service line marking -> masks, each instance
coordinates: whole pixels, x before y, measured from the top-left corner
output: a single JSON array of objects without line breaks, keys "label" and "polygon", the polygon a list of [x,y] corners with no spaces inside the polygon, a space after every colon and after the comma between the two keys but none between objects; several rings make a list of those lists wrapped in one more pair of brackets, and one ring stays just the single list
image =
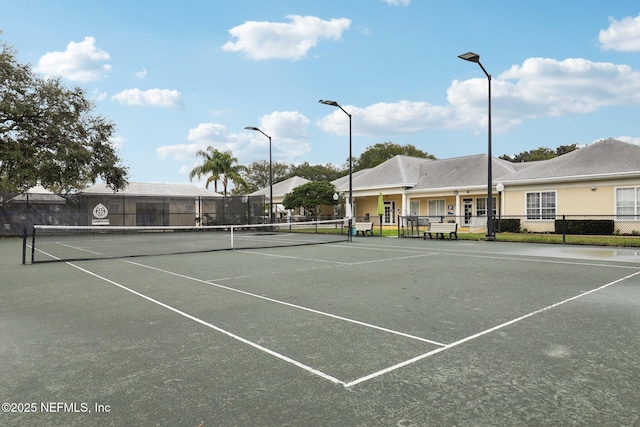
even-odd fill
[{"label": "service line marking", "polygon": [[344,382],[332,376],[272,350],[212,324],[169,305],[136,291],[116,282],[72,263],[66,263],[79,270],[131,293],[169,310],[177,314],[214,330],[261,351],[300,368],[327,380],[333,383],[345,386]]},{"label": "service line marking", "polygon": [[416,362],[475,339],[503,328],[521,321],[528,318],[591,294],[599,291],[628,279],[640,274],[640,270],[636,272],[593,289],[545,307],[514,319],[477,333],[461,339],[426,353],[389,367],[352,381],[345,383],[344,386],[348,388],[398,369]]}]

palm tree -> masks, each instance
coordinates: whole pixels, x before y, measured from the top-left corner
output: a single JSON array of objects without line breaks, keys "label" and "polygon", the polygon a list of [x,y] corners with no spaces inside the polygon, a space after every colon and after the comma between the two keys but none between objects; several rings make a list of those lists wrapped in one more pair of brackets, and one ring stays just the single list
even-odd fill
[{"label": "palm tree", "polygon": [[231,150],[222,152],[210,146],[204,151],[199,149],[196,154],[204,159],[203,164],[193,168],[189,175],[190,180],[197,176],[198,180],[202,175],[211,174],[207,179],[205,185],[206,189],[213,180],[214,184],[214,191],[217,192],[217,182],[221,179],[225,197],[227,194],[227,189],[229,181],[233,182],[236,186],[247,187],[248,184],[241,175],[241,172],[245,171],[246,167],[237,164],[238,159],[232,156]]}]

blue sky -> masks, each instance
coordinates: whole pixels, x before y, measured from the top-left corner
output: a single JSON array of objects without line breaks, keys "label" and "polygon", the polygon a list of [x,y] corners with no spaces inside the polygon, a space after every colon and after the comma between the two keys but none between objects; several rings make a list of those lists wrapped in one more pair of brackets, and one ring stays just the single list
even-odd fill
[{"label": "blue sky", "polygon": [[348,117],[339,109],[317,103],[321,99],[337,100],[353,117],[353,156],[378,143],[411,144],[441,159],[487,152],[487,78],[478,65],[456,57],[468,51],[476,52],[492,78],[493,155],[514,154],[544,146],[551,148],[575,143],[588,144],[602,138],[613,137],[640,144],[640,3],[629,0],[584,0],[517,2],[510,0],[460,1],[396,0],[229,0],[176,2],[63,0],[0,0],[0,38],[19,51],[19,59],[32,65],[43,76],[60,76],[68,86],[82,86],[96,101],[96,112],[114,121],[118,129],[113,141],[130,172],[130,181],[187,183],[189,171],[199,162],[195,152],[208,146],[230,151],[243,164],[268,159],[268,138],[243,127],[256,126],[272,137],[274,162],[343,165],[348,156]]}]

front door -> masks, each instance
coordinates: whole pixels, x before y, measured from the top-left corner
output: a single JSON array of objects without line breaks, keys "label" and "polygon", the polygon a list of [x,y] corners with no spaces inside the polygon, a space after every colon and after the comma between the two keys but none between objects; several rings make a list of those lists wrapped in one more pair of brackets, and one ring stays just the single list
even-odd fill
[{"label": "front door", "polygon": [[464,198],[463,201],[464,223],[465,226],[469,226],[471,224],[471,220],[473,215],[473,199],[469,198]]},{"label": "front door", "polygon": [[395,201],[385,201],[384,203],[384,207],[383,224],[394,224],[396,223],[395,218]]}]

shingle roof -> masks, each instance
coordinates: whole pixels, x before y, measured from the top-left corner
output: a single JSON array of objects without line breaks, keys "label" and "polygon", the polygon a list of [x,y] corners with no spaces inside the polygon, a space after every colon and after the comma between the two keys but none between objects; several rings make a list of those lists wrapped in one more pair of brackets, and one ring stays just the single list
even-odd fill
[{"label": "shingle roof", "polygon": [[38,185],[28,190],[24,193],[18,194],[7,202],[22,203],[27,203],[27,201],[30,203],[53,203],[62,204],[66,203],[66,199]]},{"label": "shingle roof", "polygon": [[[306,183],[311,182],[303,177],[295,176],[286,180],[273,184],[273,192],[274,198],[279,196],[283,196],[291,192],[295,188]],[[263,195],[268,197],[270,193],[270,187],[268,186],[264,188],[249,194],[253,196],[258,195]]]},{"label": "shingle roof", "polygon": [[[349,180],[349,176],[348,174],[344,176],[339,178],[332,181],[331,182],[336,188],[339,191],[346,191],[348,190]],[[370,170],[371,169],[362,169],[364,170],[357,171],[352,173],[353,179],[354,179]]]},{"label": "shingle roof", "polygon": [[[353,173],[353,189],[361,189],[381,187],[394,187],[399,186],[410,187],[414,185],[418,182],[420,175],[420,169],[424,163],[434,162],[434,160],[401,155],[398,155],[390,159],[375,167],[361,171],[357,174]],[[348,188],[348,177],[344,177],[332,182],[341,191],[346,191]]]},{"label": "shingle roof", "polygon": [[[606,139],[553,159],[537,162],[513,163],[497,158],[492,158],[492,172],[493,182],[514,183],[550,180],[572,180],[602,178],[608,175],[612,177],[631,174],[640,176],[640,146],[613,139]],[[355,172],[353,176],[353,187],[355,191],[380,188],[407,187],[409,192],[482,186],[487,184],[487,154],[481,154],[455,158],[436,160],[400,155],[396,156],[373,168]],[[347,191],[349,182],[348,175],[332,181],[339,191]],[[274,194],[284,195],[300,183],[277,192],[274,184]],[[252,194],[268,194],[267,188]]]},{"label": "shingle roof", "polygon": [[502,183],[514,182],[525,182],[551,180],[586,179],[601,178],[607,175],[613,177],[628,174],[640,174],[640,146],[609,138],[596,142],[587,146],[549,160],[538,162],[523,170],[518,171],[501,178]]},{"label": "shingle roof", "polygon": [[[487,184],[487,169],[488,163],[486,154],[477,155],[431,161],[433,162],[423,163],[420,173],[420,181],[410,190],[416,190],[478,186]],[[513,173],[517,170],[513,163],[493,157],[492,160],[492,175],[494,181],[503,176]]]},{"label": "shingle roof", "polygon": [[125,188],[114,193],[114,191],[105,184],[99,184],[78,192],[81,194],[94,195],[115,194],[119,194],[137,196],[164,196],[205,197],[223,197],[222,195],[208,191],[206,189],[187,184],[150,183],[140,183],[130,182]]}]

